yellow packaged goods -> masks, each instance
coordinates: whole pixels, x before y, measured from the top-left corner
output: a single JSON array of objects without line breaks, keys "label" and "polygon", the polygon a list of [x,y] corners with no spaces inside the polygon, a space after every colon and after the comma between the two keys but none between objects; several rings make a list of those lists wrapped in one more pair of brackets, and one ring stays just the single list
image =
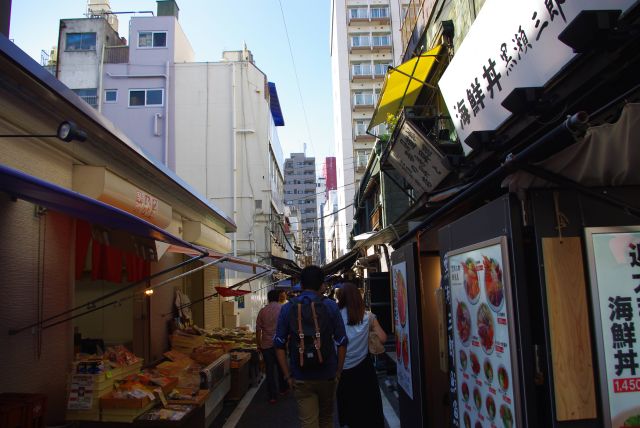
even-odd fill
[{"label": "yellow packaged goods", "polygon": [[[67,391],[67,403],[66,420],[75,420],[97,421],[101,420],[100,398],[111,393],[116,382],[121,380],[128,376],[139,372],[143,363],[143,359],[133,356],[123,357],[122,349],[111,354],[113,361],[99,357],[89,357],[76,361],[72,364]],[[126,366],[127,362],[132,363]]]},{"label": "yellow packaged goods", "polygon": [[190,355],[193,351],[193,349],[204,345],[205,338],[202,336],[185,333],[178,330],[172,334],[171,339],[172,349],[183,353],[186,355]]},{"label": "yellow packaged goods", "polygon": [[191,355],[191,359],[192,359],[198,363],[206,366],[212,363],[226,353],[225,348],[221,345],[205,345],[201,347],[194,349]]}]

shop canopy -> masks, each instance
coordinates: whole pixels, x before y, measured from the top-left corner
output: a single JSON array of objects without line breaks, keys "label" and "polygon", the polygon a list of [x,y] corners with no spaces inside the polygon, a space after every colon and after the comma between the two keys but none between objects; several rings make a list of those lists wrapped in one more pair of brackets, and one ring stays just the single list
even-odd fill
[{"label": "shop canopy", "polygon": [[405,62],[397,67],[390,67],[386,75],[384,84],[372,119],[368,127],[368,131],[387,120],[387,116],[390,114],[395,116],[403,107],[414,105],[424,85],[431,86],[426,81],[434,66],[442,49],[442,44],[425,53],[415,57]]},{"label": "shop canopy", "polygon": [[76,218],[85,220],[91,224],[102,226],[109,230],[122,231],[137,237],[159,241],[178,247],[188,248],[193,254],[202,255],[203,251],[197,247],[140,218],[118,208],[76,192],[46,181],[5,165],[0,165],[0,190],[5,192],[14,198],[21,199]]},{"label": "shop canopy", "polygon": [[179,253],[189,255],[198,255],[203,253],[203,252],[207,254],[202,261],[206,263],[223,259],[224,260],[216,264],[216,267],[254,275],[266,274],[268,272],[276,271],[273,267],[266,265],[255,263],[245,259],[222,253],[213,250],[205,247],[195,246],[195,245],[190,248],[178,245],[171,245],[167,251],[171,253]]}]

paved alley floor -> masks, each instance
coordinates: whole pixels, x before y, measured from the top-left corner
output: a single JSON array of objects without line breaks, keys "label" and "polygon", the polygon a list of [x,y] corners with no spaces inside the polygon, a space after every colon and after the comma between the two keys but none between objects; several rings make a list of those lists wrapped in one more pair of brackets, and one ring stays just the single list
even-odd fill
[{"label": "paved alley floor", "polygon": [[[251,388],[240,402],[226,402],[221,413],[209,428],[292,428],[300,426],[297,415],[297,408],[295,400],[292,394],[281,396],[275,404],[268,403],[266,383],[262,380],[257,387]],[[376,366],[378,370],[378,379],[382,394],[383,408],[385,416],[385,428],[399,428],[397,386],[395,373],[391,373],[386,369],[385,360],[381,359]],[[335,427],[339,427],[336,419]]]}]

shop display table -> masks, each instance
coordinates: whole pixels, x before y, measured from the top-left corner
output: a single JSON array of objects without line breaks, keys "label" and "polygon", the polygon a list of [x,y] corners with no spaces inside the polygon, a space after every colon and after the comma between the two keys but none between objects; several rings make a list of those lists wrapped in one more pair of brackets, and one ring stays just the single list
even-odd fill
[{"label": "shop display table", "polygon": [[205,428],[205,414],[204,405],[200,404],[192,408],[182,419],[177,421],[163,420],[145,420],[143,415],[132,422],[109,422],[87,421],[77,422],[77,428],[192,428],[200,427]]},{"label": "shop display table", "polygon": [[231,370],[231,388],[226,397],[227,400],[237,401],[241,399],[247,391],[250,385],[250,365],[251,355],[250,353],[240,352],[236,353],[232,353]]}]

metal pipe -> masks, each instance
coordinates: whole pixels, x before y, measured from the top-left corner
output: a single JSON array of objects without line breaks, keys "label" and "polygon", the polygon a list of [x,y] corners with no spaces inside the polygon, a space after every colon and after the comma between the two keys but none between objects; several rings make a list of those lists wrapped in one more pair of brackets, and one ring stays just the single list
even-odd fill
[{"label": "metal pipe", "polygon": [[[59,321],[54,322],[54,323],[42,326],[40,323],[41,329],[44,330],[69,321],[76,318],[92,313],[117,303],[121,303],[132,298],[134,296],[132,295],[122,298],[91,309],[84,312],[80,313]],[[207,267],[223,262],[227,258],[222,258],[214,261],[184,273],[168,279],[157,284],[149,288],[153,290],[157,288],[200,270],[204,269]]]},{"label": "metal pipe", "polygon": [[124,287],[97,298],[91,301],[67,310],[55,315],[42,320],[43,321],[31,324],[22,328],[9,330],[9,335],[14,335],[34,327],[39,326],[49,321],[56,319],[85,307],[90,307],[101,301],[130,289],[140,284],[184,266],[196,261],[200,260],[208,256],[208,254],[203,254],[191,258],[176,265],[151,275],[145,278],[127,285]]},{"label": "metal pipe", "polygon": [[403,235],[396,241],[392,243],[393,248],[397,249],[409,240],[417,233],[423,232],[431,226],[431,224],[448,213],[460,203],[464,202],[468,202],[479,196],[481,190],[490,184],[497,182],[513,172],[519,163],[534,160],[546,146],[552,141],[556,141],[560,138],[574,137],[587,129],[588,113],[581,111],[569,117],[546,134],[524,149],[516,155],[509,154],[502,165],[477,181],[434,212],[418,225]]}]

